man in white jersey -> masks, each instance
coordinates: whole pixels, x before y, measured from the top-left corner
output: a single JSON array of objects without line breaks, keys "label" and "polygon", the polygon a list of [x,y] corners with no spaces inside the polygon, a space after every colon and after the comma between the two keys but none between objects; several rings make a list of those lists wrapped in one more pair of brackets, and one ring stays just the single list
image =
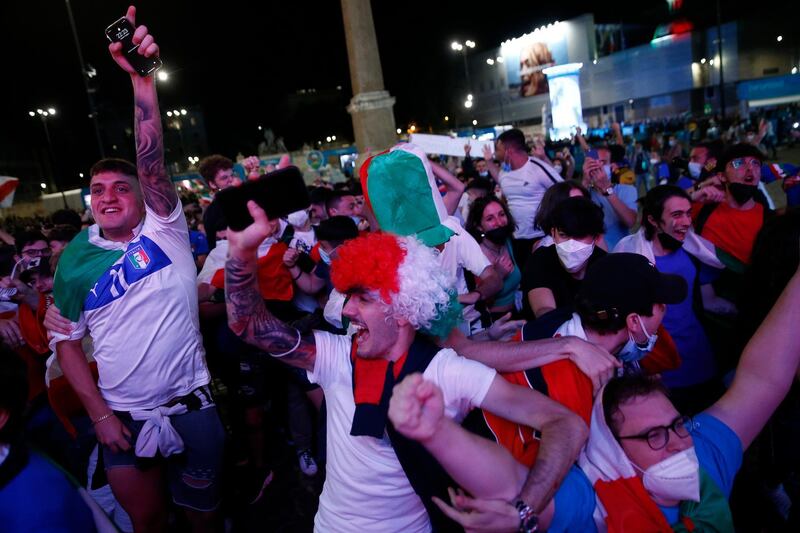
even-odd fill
[{"label": "man in white jersey", "polygon": [[331,268],[332,285],[349,297],[342,313],[359,332],[351,337],[315,331],[306,336],[272,316],[258,294],[256,253],[260,243],[278,228],[253,201],[247,205],[255,222],[242,232],[228,232],[229,254],[225,269],[228,318],[231,329],[247,341],[287,363],[306,370],[309,380],[323,387],[327,404],[327,472],[315,522],[315,531],[423,532],[452,530],[454,525],[432,504],[431,495],[444,496],[448,483],[460,483],[465,490],[490,497],[485,489],[464,479],[447,480],[440,465],[417,444],[399,434],[386,418],[393,385],[415,371],[442,387],[446,414],[460,421],[471,408],[481,406],[517,420],[525,420],[542,431],[540,458],[527,477],[518,499],[534,513],[549,501],[581,447],[587,431],[582,422],[564,408],[531,389],[515,386],[498,376],[494,370],[460,356],[450,349],[440,349],[426,336],[445,337],[462,317],[450,275],[442,270],[433,250],[412,237],[400,237],[387,233],[370,233],[347,242],[336,249]]},{"label": "man in white jersey", "polygon": [[[489,173],[500,186],[505,197],[517,226],[513,236],[514,256],[518,264],[524,265],[531,252],[534,242],[544,236],[543,231],[535,227],[534,220],[543,195],[550,186],[563,180],[553,167],[542,159],[530,157],[523,132],[517,129],[511,129],[502,133],[496,140],[494,159],[489,152],[485,152]],[[503,167],[494,162],[495,158]]]},{"label": "man in white jersey", "polygon": [[[114,60],[131,78],[134,93],[137,166],[122,160],[101,160],[91,169],[91,207],[97,223],[78,235],[64,251],[53,290],[58,308],[52,307],[47,323],[60,365],[88,412],[102,448],[107,476],[116,498],[130,516],[136,531],[163,531],[168,526],[164,474],[174,502],[185,508],[194,531],[213,530],[213,512],[220,500],[220,475],[224,432],[208,388],[210,379],[198,324],[198,303],[195,282],[195,268],[188,237],[188,229],[177,194],[164,166],[162,132],[154,76],[139,77],[122,53],[120,43],[108,46]],[[132,37],[141,55],[157,57],[159,48],[145,26],[139,26]],[[99,375],[97,385],[92,377],[80,341],[87,333],[92,337]],[[126,17],[135,25],[135,7],[129,7]]]}]

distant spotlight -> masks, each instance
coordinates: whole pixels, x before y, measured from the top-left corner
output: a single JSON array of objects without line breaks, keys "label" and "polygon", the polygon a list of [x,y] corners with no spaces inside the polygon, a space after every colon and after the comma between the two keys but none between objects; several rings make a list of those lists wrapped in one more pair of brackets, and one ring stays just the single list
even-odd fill
[{"label": "distant spotlight", "polygon": [[173,110],[173,114],[177,116],[178,115],[180,115],[180,111],[178,110]]},{"label": "distant spotlight", "polygon": [[495,62],[494,59],[490,58],[487,58],[486,61],[487,64],[491,66],[492,64],[493,66]]},{"label": "distant spotlight", "polygon": [[332,136],[331,137],[332,141],[336,141],[336,136],[334,135]]},{"label": "distant spotlight", "polygon": [[472,137],[472,139],[477,139],[477,135],[473,134]]},{"label": "distant spotlight", "polygon": [[259,131],[262,131],[263,127],[262,129],[262,126],[259,125],[258,128]]},{"label": "distant spotlight", "polygon": [[474,103],[470,100],[468,100],[464,102],[464,107],[467,108],[471,108],[473,104]]},{"label": "distant spotlight", "polygon": [[706,58],[701,58],[700,62],[701,64],[705,64],[706,62]]},{"label": "distant spotlight", "polygon": [[714,61],[713,59],[709,61],[709,65],[712,66],[714,65]]},{"label": "distant spotlight", "polygon": [[778,35],[776,40],[778,41],[776,42],[781,42],[783,40],[783,36],[782,35]]},{"label": "distant spotlight", "polygon": [[472,125],[475,126],[476,126],[478,122],[476,121],[478,120],[473,119],[472,121]]},{"label": "distant spotlight", "polygon": [[54,115],[56,114],[56,112],[55,108],[52,108],[52,107],[47,110],[49,114]]},{"label": "distant spotlight", "polygon": [[163,81],[167,81],[169,77],[168,73],[164,71],[159,71],[157,75],[158,80]]},{"label": "distant spotlight", "polygon": [[172,117],[173,116],[173,112],[171,111],[167,111],[166,114],[168,117]]},{"label": "distant spotlight", "polygon": [[187,110],[185,109],[181,109],[180,112],[181,115],[187,115]]},{"label": "distant spotlight", "polygon": [[471,101],[473,100],[473,96],[472,94],[468,94],[467,96],[467,100]]},{"label": "distant spotlight", "polygon": [[416,131],[416,126],[412,124],[411,126],[410,124],[409,130],[412,132]]},{"label": "distant spotlight", "polygon": [[445,116],[444,119],[444,121],[449,121],[449,116]]},{"label": "distant spotlight", "polygon": [[84,173],[80,172],[79,174],[79,178],[84,178]]},{"label": "distant spotlight", "polygon": [[326,142],[331,142],[331,137],[329,136],[326,137]]},{"label": "distant spotlight", "polygon": [[797,74],[798,70],[798,68],[797,67],[793,67],[791,70],[792,75],[793,74]]},{"label": "distant spotlight", "polygon": [[467,47],[471,48],[475,48],[476,44],[474,41],[468,40],[467,39],[466,43],[465,43]]},{"label": "distant spotlight", "polygon": [[800,128],[800,122],[796,122],[793,124],[793,128],[798,129],[796,128]]},{"label": "distant spotlight", "polygon": [[591,62],[595,65],[599,62],[597,61],[599,60],[595,59]]},{"label": "distant spotlight", "polygon": [[504,58],[502,56],[498,56],[496,59],[497,64],[498,63],[502,63],[504,62]]},{"label": "distant spotlight", "polygon": [[29,116],[34,117],[35,117],[36,113],[33,111],[29,111]]},{"label": "distant spotlight", "polygon": [[451,43],[451,49],[455,51],[459,50],[461,46],[459,43],[454,41],[454,42]]},{"label": "distant spotlight", "polygon": [[399,128],[398,129],[397,127],[396,132],[399,136],[402,132],[403,131]]},{"label": "distant spotlight", "polygon": [[633,99],[629,99],[628,102],[631,106],[634,102],[634,100]]},{"label": "distant spotlight", "polygon": [[47,189],[45,188],[47,187],[45,183],[40,183],[40,187],[43,189]]}]

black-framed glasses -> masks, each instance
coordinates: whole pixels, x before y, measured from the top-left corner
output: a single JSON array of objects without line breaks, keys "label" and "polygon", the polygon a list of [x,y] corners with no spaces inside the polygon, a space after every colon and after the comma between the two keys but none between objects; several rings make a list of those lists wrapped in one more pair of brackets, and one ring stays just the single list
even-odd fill
[{"label": "black-framed glasses", "polygon": [[668,444],[671,430],[681,439],[688,437],[693,426],[693,421],[691,417],[683,415],[679,415],[670,425],[653,427],[644,433],[636,435],[622,436],[617,436],[620,440],[625,439],[646,440],[649,446],[653,450],[661,450]]}]

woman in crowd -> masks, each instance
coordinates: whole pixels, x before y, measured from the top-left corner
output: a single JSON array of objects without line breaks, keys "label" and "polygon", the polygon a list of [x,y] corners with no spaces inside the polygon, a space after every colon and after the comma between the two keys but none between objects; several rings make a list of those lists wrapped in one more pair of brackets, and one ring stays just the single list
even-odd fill
[{"label": "woman in crowd", "polygon": [[515,295],[520,286],[521,272],[513,256],[511,245],[511,237],[515,228],[515,222],[505,202],[492,195],[478,198],[472,203],[465,227],[479,243],[482,251],[503,278],[503,287],[489,305],[488,310],[493,321],[509,312],[515,313]]},{"label": "woman in crowd", "polygon": [[[591,200],[590,194],[584,186],[577,182],[570,180],[555,184],[546,191],[541,201],[534,221],[535,227],[544,231],[545,236],[534,244],[534,251],[540,247],[550,246],[554,244],[551,234],[552,227],[550,221],[551,214],[557,205],[568,198],[582,196]],[[605,245],[600,247],[605,249]]]}]

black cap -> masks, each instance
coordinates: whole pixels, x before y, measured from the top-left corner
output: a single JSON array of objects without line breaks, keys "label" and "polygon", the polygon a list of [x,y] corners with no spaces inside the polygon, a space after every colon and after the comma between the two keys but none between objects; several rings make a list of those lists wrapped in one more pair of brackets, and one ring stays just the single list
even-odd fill
[{"label": "black cap", "polygon": [[643,313],[649,311],[653,304],[677,304],[686,299],[688,292],[688,285],[681,276],[661,273],[643,255],[631,253],[610,253],[590,265],[578,293],[578,299],[586,303],[592,312],[600,319],[624,317],[632,313]]},{"label": "black cap", "polygon": [[320,222],[319,226],[315,226],[315,234],[318,240],[333,241],[344,241],[358,237],[358,229],[355,222],[349,216],[334,216]]}]

